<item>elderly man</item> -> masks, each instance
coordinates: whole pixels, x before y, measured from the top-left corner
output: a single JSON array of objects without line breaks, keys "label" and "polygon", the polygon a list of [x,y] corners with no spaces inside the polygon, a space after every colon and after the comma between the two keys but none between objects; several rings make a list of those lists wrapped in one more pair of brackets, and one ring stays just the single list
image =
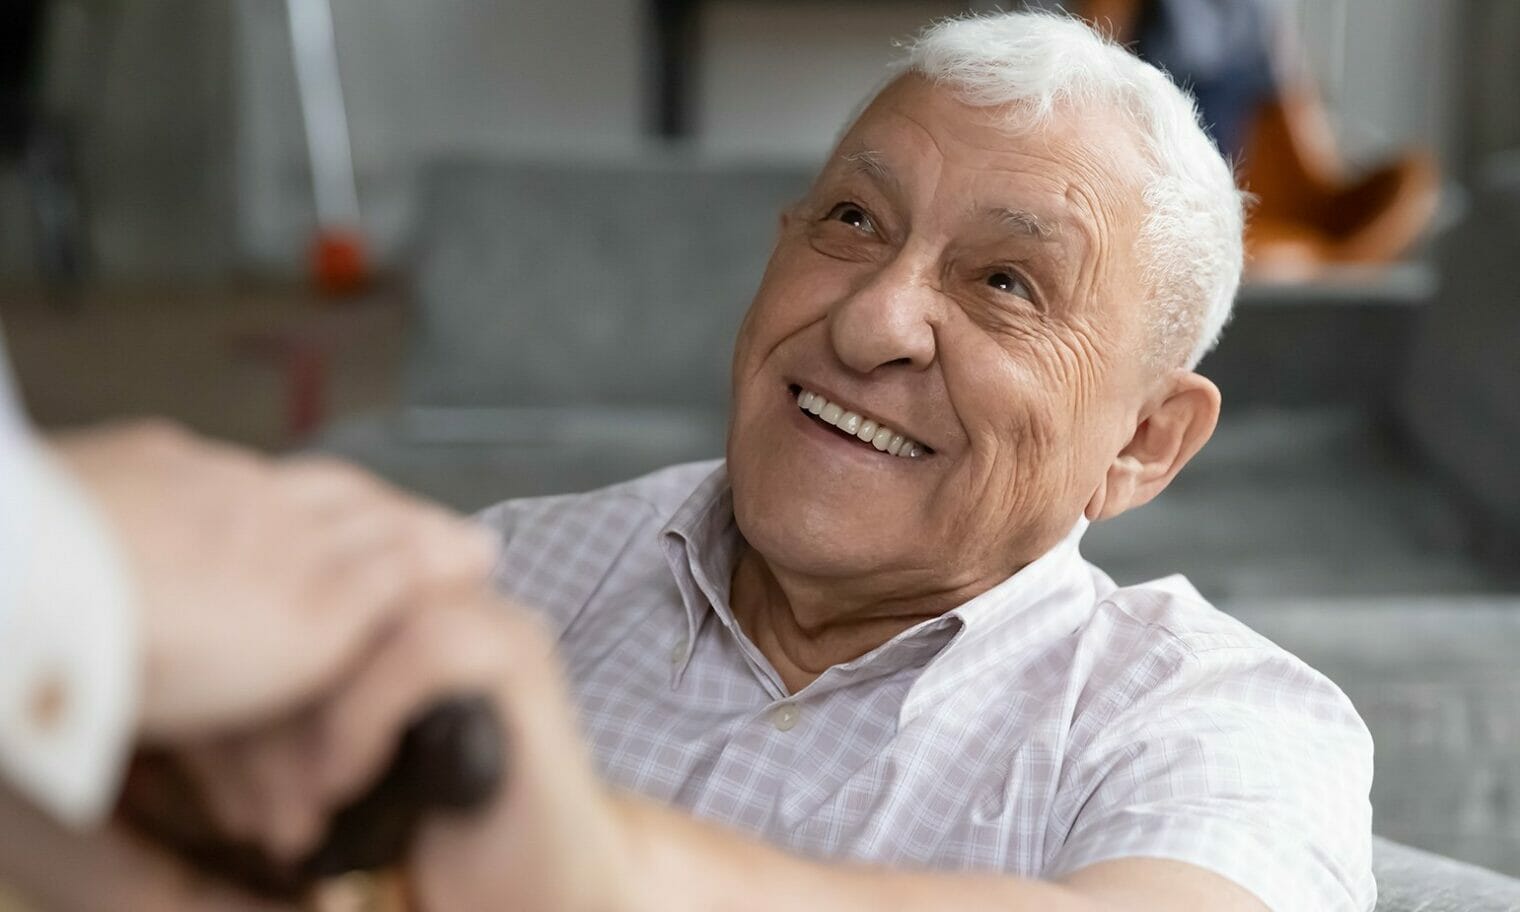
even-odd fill
[{"label": "elderly man", "polygon": [[1084,528],[1153,499],[1210,438],[1219,409],[1219,391],[1192,369],[1224,324],[1241,269],[1242,206],[1229,169],[1200,129],[1190,101],[1162,75],[1070,19],[1006,14],[938,24],[913,46],[908,64],[850,126],[806,197],[782,216],[775,252],[735,346],[733,415],[726,463],[683,466],[590,494],[508,502],[484,514],[503,537],[498,584],[538,618],[487,604],[423,612],[395,634],[302,736],[255,744],[244,780],[220,785],[225,813],[297,847],[317,826],[301,802],[329,806],[373,775],[397,726],[426,696],[475,685],[497,693],[515,746],[511,780],[481,818],[441,822],[423,834],[412,863],[412,897],[427,912],[484,908],[590,910],[716,909],[1369,910],[1375,898],[1369,859],[1371,739],[1348,701],[1326,678],[1212,608],[1180,577],[1121,588],[1077,552]]},{"label": "elderly man", "polygon": [[1328,680],[1212,608],[1180,577],[1121,589],[1077,554],[1083,529],[1154,498],[1211,436],[1219,409],[1218,389],[1192,370],[1224,324],[1241,270],[1241,198],[1186,97],[1161,74],[1069,19],[1009,14],[940,24],[920,37],[906,67],[847,130],[804,200],[783,215],[774,254],[736,343],[727,463],[684,466],[591,494],[503,503],[484,516],[504,536],[499,585],[543,616],[564,665],[596,770],[613,785],[774,845],[780,853],[628,798],[604,799],[565,767],[573,740],[557,722],[525,769],[493,836],[451,834],[426,850],[419,879],[441,898],[428,909],[476,908],[501,895],[518,908],[881,908],[1367,910],[1374,900],[1369,857],[1371,742],[1353,707]]}]

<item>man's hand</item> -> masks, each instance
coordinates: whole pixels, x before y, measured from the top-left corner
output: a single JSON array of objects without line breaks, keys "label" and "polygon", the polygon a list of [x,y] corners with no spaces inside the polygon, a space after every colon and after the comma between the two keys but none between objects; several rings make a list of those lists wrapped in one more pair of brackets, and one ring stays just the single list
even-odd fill
[{"label": "man's hand", "polygon": [[597,782],[577,732],[550,642],[534,619],[501,600],[482,594],[468,604],[455,603],[408,615],[319,708],[272,731],[219,741],[189,752],[184,758],[205,792],[211,810],[229,832],[258,841],[292,859],[310,852],[330,813],[370,787],[390,758],[399,734],[418,713],[443,697],[462,694],[489,696],[496,705],[508,742],[506,778],[490,806],[474,814],[438,819],[423,830],[408,868],[420,912],[445,912],[481,908],[566,912],[617,910],[631,893],[631,855],[617,801]]},{"label": "man's hand", "polygon": [[406,605],[478,587],[489,572],[494,549],[487,532],[407,497],[359,471],[331,461],[303,460],[276,462],[157,423],[59,436],[51,442],[56,453],[90,493],[115,531],[137,589],[143,661],[140,733],[148,740],[177,740],[214,730],[238,729],[283,714],[327,686]]},{"label": "man's hand", "polygon": [[[296,912],[282,906],[242,896],[211,882],[114,825],[85,833],[65,828],[0,783],[0,884],[25,900],[25,908],[48,912],[98,912],[105,909],[138,912]],[[1,897],[0,907],[10,908]]]}]

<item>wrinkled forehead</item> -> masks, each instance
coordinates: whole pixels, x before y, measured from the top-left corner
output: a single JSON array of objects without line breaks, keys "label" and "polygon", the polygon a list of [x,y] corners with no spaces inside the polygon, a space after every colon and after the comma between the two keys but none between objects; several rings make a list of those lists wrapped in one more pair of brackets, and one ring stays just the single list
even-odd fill
[{"label": "wrinkled forehead", "polygon": [[878,93],[844,133],[824,169],[824,175],[861,170],[908,191],[920,190],[919,204],[969,205],[973,201],[981,207],[1026,213],[1053,230],[1075,220],[1074,228],[1103,228],[1111,233],[1136,229],[1143,215],[1145,186],[1150,172],[1138,130],[1119,112],[1100,107],[1083,109],[1059,103],[1042,118],[1022,106],[982,107],[965,102],[953,84],[938,83],[913,73],[900,76]]}]

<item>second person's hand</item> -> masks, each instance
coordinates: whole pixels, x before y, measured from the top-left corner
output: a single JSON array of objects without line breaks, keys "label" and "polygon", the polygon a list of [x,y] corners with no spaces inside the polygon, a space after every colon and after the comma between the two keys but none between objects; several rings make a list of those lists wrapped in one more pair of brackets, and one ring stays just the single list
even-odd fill
[{"label": "second person's hand", "polygon": [[162,422],[62,435],[51,440],[53,451],[84,486],[104,514],[122,548],[139,607],[141,681],[138,734],[147,741],[181,741],[217,731],[244,728],[287,713],[329,685],[406,608],[454,590],[468,593],[483,584],[494,557],[494,542],[486,531],[437,507],[409,497],[357,469],[332,460],[276,460],[200,438]]}]

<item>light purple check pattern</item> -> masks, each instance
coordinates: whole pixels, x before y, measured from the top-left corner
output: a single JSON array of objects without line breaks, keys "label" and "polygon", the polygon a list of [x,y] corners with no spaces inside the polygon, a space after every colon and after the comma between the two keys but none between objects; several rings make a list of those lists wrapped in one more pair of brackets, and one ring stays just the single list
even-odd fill
[{"label": "light purple check pattern", "polygon": [[827,673],[793,695],[732,618],[726,598],[738,540],[722,463],[679,466],[593,493],[505,502],[482,514],[505,541],[496,579],[503,590],[545,614],[557,634],[587,736],[606,780],[754,834],[804,855],[950,870],[989,870],[1050,879],[1103,860],[1139,856],[1175,859],[1210,869],[1251,890],[1279,912],[1371,910],[1376,895],[1370,867],[1371,738],[1350,703],[1333,684],[1278,647],[1211,607],[1180,576],[1120,589],[1077,551],[1085,521],[1052,551],[985,594]]}]

